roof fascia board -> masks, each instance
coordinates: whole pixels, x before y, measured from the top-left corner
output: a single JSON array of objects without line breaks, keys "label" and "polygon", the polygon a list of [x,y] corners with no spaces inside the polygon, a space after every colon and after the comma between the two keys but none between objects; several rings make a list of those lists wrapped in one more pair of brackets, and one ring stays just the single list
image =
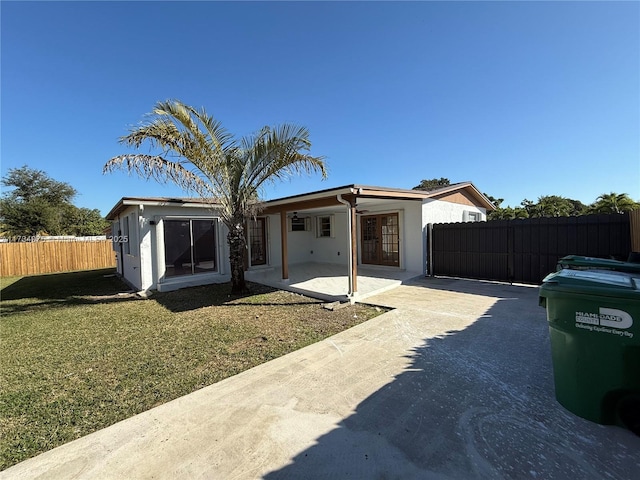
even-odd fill
[{"label": "roof fascia board", "polygon": [[263,203],[265,210],[267,209],[276,211],[287,210],[295,210],[290,206],[297,204],[301,204],[305,202],[324,199],[335,198],[340,195],[352,194],[355,186],[351,185],[352,186],[339,187],[335,189],[326,190],[304,194],[267,201]]},{"label": "roof fascia board", "polygon": [[216,203],[204,201],[196,201],[185,199],[163,199],[159,198],[155,199],[149,198],[123,197],[110,211],[105,217],[108,220],[113,220],[124,210],[128,207],[140,205],[147,206],[166,206],[170,205],[191,208],[202,208],[215,207]]}]

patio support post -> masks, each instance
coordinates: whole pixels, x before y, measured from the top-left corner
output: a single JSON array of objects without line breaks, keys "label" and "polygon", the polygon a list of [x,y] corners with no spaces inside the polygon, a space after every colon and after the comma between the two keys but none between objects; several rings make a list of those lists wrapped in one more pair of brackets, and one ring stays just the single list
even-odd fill
[{"label": "patio support post", "polygon": [[348,268],[348,281],[349,285],[348,292],[348,296],[352,298],[354,297],[357,291],[357,244],[356,203],[355,198],[344,199],[341,194],[337,195],[337,200],[348,207],[347,219],[349,235],[348,240],[349,245]]},{"label": "patio support post", "polygon": [[357,292],[357,225],[356,208],[355,201],[352,201],[350,207],[350,227],[351,243],[350,247],[351,263],[352,290],[354,294]]},{"label": "patio support post", "polygon": [[280,217],[281,243],[281,253],[282,275],[282,280],[288,280],[289,277],[288,272],[288,259],[287,236],[287,212],[283,209],[280,213]]}]

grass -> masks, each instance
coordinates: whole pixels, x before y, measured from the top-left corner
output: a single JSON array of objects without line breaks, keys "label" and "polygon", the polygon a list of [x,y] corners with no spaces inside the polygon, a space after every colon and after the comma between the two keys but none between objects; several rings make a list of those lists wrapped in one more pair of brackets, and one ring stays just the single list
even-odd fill
[{"label": "grass", "polygon": [[190,288],[173,292],[156,293],[148,299],[137,298],[109,269],[83,272],[0,279],[2,301],[0,375],[0,470],[33,456],[272,359],[313,343],[378,315],[381,310],[362,305],[355,305],[334,311],[322,309],[320,301],[250,283],[252,295],[231,297],[229,284]]}]

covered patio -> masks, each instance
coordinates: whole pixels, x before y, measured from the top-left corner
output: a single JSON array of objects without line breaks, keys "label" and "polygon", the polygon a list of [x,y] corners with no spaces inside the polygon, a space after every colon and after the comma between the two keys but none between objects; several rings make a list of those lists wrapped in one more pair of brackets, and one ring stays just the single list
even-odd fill
[{"label": "covered patio", "polygon": [[361,301],[368,297],[394,288],[418,276],[422,276],[422,272],[402,270],[373,266],[359,265],[357,271],[357,279],[358,291],[353,297],[349,296],[349,281],[347,269],[342,265],[312,262],[293,264],[289,266],[289,276],[288,280],[283,280],[280,267],[268,268],[246,271],[245,278],[249,281],[266,285],[276,288],[302,294],[327,301]]}]

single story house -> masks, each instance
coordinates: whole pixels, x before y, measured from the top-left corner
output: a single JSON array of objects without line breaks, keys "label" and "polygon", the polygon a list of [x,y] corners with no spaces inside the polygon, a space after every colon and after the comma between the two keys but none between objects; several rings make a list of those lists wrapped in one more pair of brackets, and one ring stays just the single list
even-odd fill
[{"label": "single story house", "polygon": [[[430,191],[408,190],[360,185],[350,185],[267,201],[258,215],[247,223],[246,278],[257,280],[276,277],[285,288],[297,270],[317,271],[321,265],[337,269],[343,277],[338,297],[358,298],[359,271],[376,269],[378,276],[398,277],[401,271],[416,276],[425,274],[427,266],[426,237],[429,224],[450,222],[485,221],[487,212],[496,208],[471,182],[463,182]],[[166,291],[190,286],[230,281],[229,250],[226,237],[227,231],[216,210],[215,203],[201,199],[187,198],[152,198],[124,197],[114,206],[106,218],[112,222],[112,232],[118,272],[134,289]]]}]

